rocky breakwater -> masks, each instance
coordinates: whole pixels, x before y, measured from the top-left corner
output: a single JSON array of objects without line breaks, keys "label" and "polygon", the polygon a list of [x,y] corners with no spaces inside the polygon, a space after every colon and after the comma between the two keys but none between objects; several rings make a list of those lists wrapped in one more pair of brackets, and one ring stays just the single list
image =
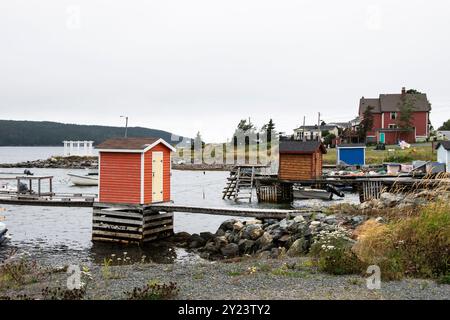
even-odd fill
[{"label": "rocky breakwater", "polygon": [[41,160],[29,161],[11,164],[0,164],[1,168],[52,168],[73,169],[94,168],[98,166],[98,157],[87,157],[71,156],[69,157],[52,157],[45,160]]},{"label": "rocky breakwater", "polygon": [[175,234],[175,238],[179,245],[197,251],[202,258],[213,260],[254,254],[269,258],[276,258],[283,254],[290,256],[299,256],[308,253],[316,238],[321,234],[344,229],[353,229],[366,220],[361,216],[352,217],[343,215],[305,214],[284,219],[280,221],[269,219],[263,221],[257,220],[240,221],[235,219],[226,220],[221,224],[216,233],[205,232],[191,235],[184,233]]},{"label": "rocky breakwater", "polygon": [[381,194],[379,199],[374,199],[363,203],[359,205],[359,209],[364,213],[377,212],[381,211],[386,212],[390,209],[396,211],[393,213],[400,213],[404,211],[409,211],[417,209],[431,201],[450,201],[450,191],[446,188],[442,188],[437,190],[423,190],[412,193],[391,193],[385,192]]}]

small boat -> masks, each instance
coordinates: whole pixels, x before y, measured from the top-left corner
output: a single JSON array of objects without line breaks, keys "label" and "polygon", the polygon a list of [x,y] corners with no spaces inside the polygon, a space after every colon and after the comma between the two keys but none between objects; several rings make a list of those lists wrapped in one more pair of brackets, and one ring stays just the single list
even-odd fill
[{"label": "small boat", "polygon": [[99,172],[98,168],[88,168],[90,169],[86,169],[87,173],[88,176],[92,176],[94,175],[98,176]]},{"label": "small boat", "polygon": [[98,186],[98,175],[83,175],[73,174],[69,173],[68,176],[70,177],[73,184],[79,186]]},{"label": "small boat", "polygon": [[302,187],[298,187],[293,189],[293,195],[294,199],[313,199],[332,200],[333,198],[333,192],[325,190],[319,189],[315,189]]},{"label": "small boat", "polygon": [[334,195],[342,198],[346,196],[343,191],[337,188],[330,184],[325,186],[325,189],[318,189],[308,188],[300,186],[294,187],[293,191],[293,195],[294,199],[313,199],[332,200]]},{"label": "small boat", "polygon": [[4,223],[0,222],[0,244],[4,242],[6,240],[6,236],[7,230],[6,225]]},{"label": "small boat", "polygon": [[12,186],[9,184],[5,184],[0,186],[0,191],[5,192],[17,192],[17,187],[13,186]]}]

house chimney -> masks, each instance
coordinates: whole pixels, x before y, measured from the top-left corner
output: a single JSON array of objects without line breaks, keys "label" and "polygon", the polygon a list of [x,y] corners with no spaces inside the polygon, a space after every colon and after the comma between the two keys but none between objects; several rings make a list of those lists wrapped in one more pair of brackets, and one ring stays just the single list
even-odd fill
[{"label": "house chimney", "polygon": [[406,88],[404,87],[402,87],[402,95],[406,94]]}]

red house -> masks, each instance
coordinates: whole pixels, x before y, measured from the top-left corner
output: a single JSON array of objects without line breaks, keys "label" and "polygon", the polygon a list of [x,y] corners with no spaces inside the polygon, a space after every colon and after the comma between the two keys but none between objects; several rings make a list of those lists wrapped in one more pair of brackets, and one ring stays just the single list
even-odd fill
[{"label": "red house", "polygon": [[[429,126],[429,114],[431,110],[431,105],[427,98],[426,94],[408,92],[403,88],[401,94],[380,94],[379,98],[361,98],[359,108],[359,116],[362,121],[364,114],[370,106],[373,117],[373,128],[367,134],[367,142],[375,142],[389,144],[397,144],[399,140],[404,140],[409,143],[424,141],[428,138],[430,133]],[[400,128],[399,121],[401,106],[405,101],[409,102],[413,107],[413,112],[411,118],[412,129]]]},{"label": "red house", "polygon": [[117,139],[110,139],[97,146],[99,150],[99,202],[104,203],[121,203],[142,205],[158,202],[166,202],[171,200],[170,191],[171,185],[170,181],[171,177],[171,152],[176,150],[171,145],[162,139],[154,138],[121,138]]}]

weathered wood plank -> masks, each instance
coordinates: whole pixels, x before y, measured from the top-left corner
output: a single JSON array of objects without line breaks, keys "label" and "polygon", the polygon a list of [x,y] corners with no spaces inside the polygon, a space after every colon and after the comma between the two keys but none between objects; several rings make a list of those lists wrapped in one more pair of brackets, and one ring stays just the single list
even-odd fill
[{"label": "weathered wood plank", "polygon": [[112,230],[116,231],[129,232],[141,232],[142,230],[142,226],[137,227],[131,226],[115,225],[103,223],[99,223],[95,222],[97,223],[93,223],[93,229]]},{"label": "weathered wood plank", "polygon": [[151,228],[157,226],[169,225],[169,224],[173,225],[173,219],[165,219],[167,220],[156,221],[158,222],[145,223],[143,227],[144,229],[145,230],[149,228]]},{"label": "weathered wood plank", "polygon": [[142,220],[123,219],[106,217],[94,216],[93,218],[93,222],[107,222],[123,224],[132,225],[136,225],[141,226],[142,224]]},{"label": "weathered wood plank", "polygon": [[107,216],[114,216],[128,218],[138,219],[142,219],[143,215],[139,213],[132,212],[116,211],[118,212],[112,211],[107,211],[98,209],[94,209],[93,211],[94,215]]},{"label": "weathered wood plank", "polygon": [[146,230],[143,233],[144,237],[148,235],[159,233],[164,231],[168,231],[173,229],[173,226],[171,225],[169,226],[168,226]]},{"label": "weathered wood plank", "polygon": [[150,215],[144,216],[144,222],[152,221],[157,220],[169,218],[173,218],[173,212],[169,212],[167,213],[163,213],[156,215]]},{"label": "weathered wood plank", "polygon": [[108,237],[93,236],[92,239],[92,241],[101,242],[108,242],[124,244],[137,243],[137,244],[141,241],[137,241],[132,239],[123,239]]},{"label": "weathered wood plank", "polygon": [[97,230],[93,230],[93,236],[110,237],[126,239],[128,238],[131,239],[135,239],[140,240],[143,238],[142,234],[125,233],[121,233],[109,231]]}]

